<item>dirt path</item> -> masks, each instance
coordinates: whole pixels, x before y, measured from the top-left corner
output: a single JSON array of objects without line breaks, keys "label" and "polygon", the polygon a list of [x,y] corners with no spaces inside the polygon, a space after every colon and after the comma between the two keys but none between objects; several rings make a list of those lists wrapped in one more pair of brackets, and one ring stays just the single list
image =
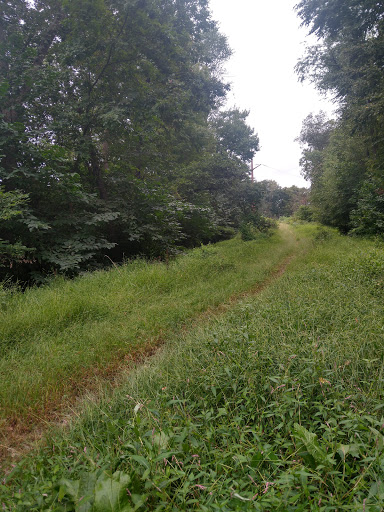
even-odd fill
[{"label": "dirt path", "polygon": [[[6,466],[17,461],[41,442],[46,432],[53,426],[66,426],[76,414],[74,411],[81,410],[81,403],[90,392],[95,396],[102,385],[111,388],[116,388],[126,376],[128,370],[142,363],[149,357],[153,356],[166,342],[172,336],[177,335],[177,331],[173,331],[166,336],[143,340],[143,344],[140,349],[130,353],[105,367],[84,375],[81,382],[74,382],[72,390],[65,403],[49,405],[39,417],[34,416],[25,421],[12,420],[1,425],[2,437],[0,444],[0,461]],[[296,258],[300,252],[297,241],[292,253],[277,265],[263,282],[243,292],[232,295],[226,302],[211,308],[190,319],[187,323],[180,327],[179,332],[191,331],[199,325],[225,313],[238,303],[248,297],[256,296],[261,293],[284,274],[292,260]],[[286,224],[281,224],[279,227],[282,237],[287,240],[292,239],[294,235],[291,228]]]}]

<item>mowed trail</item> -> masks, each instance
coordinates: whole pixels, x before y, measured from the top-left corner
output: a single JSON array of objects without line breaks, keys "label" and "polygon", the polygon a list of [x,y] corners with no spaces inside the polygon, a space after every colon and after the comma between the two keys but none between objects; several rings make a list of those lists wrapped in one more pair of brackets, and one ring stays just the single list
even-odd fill
[{"label": "mowed trail", "polygon": [[226,313],[238,303],[246,298],[258,295],[284,274],[293,259],[306,250],[306,243],[301,244],[297,238],[293,228],[286,224],[279,224],[279,231],[282,245],[288,246],[287,254],[271,268],[264,279],[247,289],[232,294],[223,302],[192,316],[175,330],[165,331],[160,336],[142,338],[138,347],[109,362],[105,366],[84,370],[83,374],[79,374],[72,380],[70,389],[66,389],[65,400],[54,401],[46,406],[42,412],[25,417],[3,420],[1,425],[2,437],[0,441],[0,460],[14,461],[19,459],[39,443],[50,428],[60,425],[64,427],[71,421],[71,417],[77,415],[81,409],[81,403],[91,393],[93,401],[104,387],[111,389],[119,386],[129,373],[130,368],[136,368],[146,360],[154,355],[166,343],[172,343],[172,338],[180,333],[190,331],[205,323]]}]

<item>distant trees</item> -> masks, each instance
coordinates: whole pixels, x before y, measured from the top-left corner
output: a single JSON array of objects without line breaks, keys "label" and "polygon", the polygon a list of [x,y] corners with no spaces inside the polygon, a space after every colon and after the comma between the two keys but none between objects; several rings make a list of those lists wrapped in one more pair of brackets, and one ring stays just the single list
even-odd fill
[{"label": "distant trees", "polygon": [[382,191],[384,187],[384,72],[384,4],[370,0],[353,0],[346,2],[339,0],[303,0],[295,7],[305,26],[318,37],[318,44],[308,48],[305,56],[298,64],[297,71],[301,80],[310,79],[320,90],[332,92],[339,105],[339,120],[327,121],[323,114],[309,116],[304,122],[300,139],[304,147],[302,163],[303,174],[312,184],[312,200],[322,221],[338,227],[344,231],[354,230],[363,233],[383,233],[383,211]]},{"label": "distant trees", "polygon": [[249,180],[247,163],[258,149],[258,137],[246,123],[247,112],[236,110],[218,113],[229,87],[222,79],[221,66],[231,53],[226,40],[211,17],[206,0],[86,0],[78,2],[11,0],[0,5],[0,229],[0,277],[12,274],[23,280],[40,280],[48,273],[65,272],[69,274],[106,264],[105,255],[117,260],[137,254],[160,256],[182,245],[191,245],[220,236],[224,226],[237,226],[244,211],[245,189]]},{"label": "distant trees", "polygon": [[280,217],[291,216],[298,210],[300,206],[307,204],[309,196],[309,189],[294,186],[288,187],[282,187],[278,185],[278,183],[272,180],[264,180],[256,184],[259,190],[260,198],[260,211],[264,216],[277,219]]}]

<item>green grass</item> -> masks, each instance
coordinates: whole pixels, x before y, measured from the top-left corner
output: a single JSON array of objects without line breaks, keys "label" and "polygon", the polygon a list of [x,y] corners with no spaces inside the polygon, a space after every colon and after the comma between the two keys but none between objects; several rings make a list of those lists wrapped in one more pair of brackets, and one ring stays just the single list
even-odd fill
[{"label": "green grass", "polygon": [[170,333],[191,321],[197,315],[228,300],[231,296],[245,291],[266,279],[274,267],[293,251],[294,245],[286,227],[271,237],[244,243],[236,239],[197,249],[180,256],[169,264],[136,261],[108,272],[91,273],[73,281],[57,280],[47,287],[9,295],[8,300],[3,296],[0,314],[0,419],[11,418],[21,421],[24,416],[33,422],[37,416],[44,416],[45,412],[60,407],[61,403],[80,389],[90,386],[97,376],[108,371],[108,367],[124,362],[124,357],[157,343],[158,338],[166,338]]},{"label": "green grass", "polygon": [[294,260],[286,274],[256,297],[246,297],[225,314],[172,339],[164,350],[128,376],[123,386],[102,399],[84,402],[81,415],[70,428],[52,435],[45,448],[22,461],[6,478],[2,487],[5,510],[123,512],[134,510],[271,511],[345,511],[378,512],[384,509],[384,389],[383,385],[384,333],[384,248],[369,242],[343,238],[331,232],[313,231],[314,227],[302,226],[296,229],[297,238],[315,240],[310,251]]}]

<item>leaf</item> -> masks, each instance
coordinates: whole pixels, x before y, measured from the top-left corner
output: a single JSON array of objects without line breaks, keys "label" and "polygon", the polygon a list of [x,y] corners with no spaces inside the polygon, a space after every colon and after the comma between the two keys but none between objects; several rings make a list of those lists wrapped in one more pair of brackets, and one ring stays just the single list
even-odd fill
[{"label": "leaf", "polygon": [[76,512],[129,512],[133,509],[130,504],[127,492],[127,488],[131,481],[130,476],[118,471],[111,475],[104,471],[97,479],[97,472],[84,473],[78,480],[72,480],[64,479],[60,481],[59,500],[62,500],[65,495],[71,496],[74,504]]},{"label": "leaf", "polygon": [[280,460],[278,456],[272,451],[269,451],[267,455],[266,456],[266,461],[270,462],[271,464],[275,464],[279,462],[280,462]]},{"label": "leaf", "polygon": [[247,498],[245,498],[241,496],[237,493],[234,493],[233,496],[238,499],[244,502],[249,501],[251,501],[251,499]]},{"label": "leaf", "polygon": [[160,434],[155,434],[153,437],[153,441],[160,449],[164,450],[167,448],[168,444],[169,437],[163,432],[158,433]]},{"label": "leaf", "polygon": [[382,451],[384,447],[384,436],[376,429],[372,427],[369,427],[369,428],[374,435],[375,433],[376,441],[376,447],[378,451]]},{"label": "leaf", "polygon": [[29,217],[21,220],[21,222],[22,222],[27,225],[28,229],[32,232],[34,230],[48,230],[52,228],[49,224],[38,219],[35,216],[31,215]]},{"label": "leaf", "polygon": [[252,458],[250,464],[251,467],[253,468],[258,467],[263,460],[263,456],[261,452],[257,452]]},{"label": "leaf", "polygon": [[80,482],[79,480],[73,481],[66,479],[62,479],[60,482],[60,496],[64,497],[66,494],[70,496],[75,499],[78,497],[79,486]]},{"label": "leaf", "polygon": [[382,481],[377,481],[379,482],[374,482],[371,487],[369,493],[368,498],[376,497],[381,500],[384,500],[384,485]]},{"label": "leaf", "polygon": [[95,491],[94,512],[129,512],[133,509],[130,505],[127,492],[127,488],[131,481],[129,476],[117,470],[111,477],[106,472],[99,478],[96,484]]},{"label": "leaf", "polygon": [[153,462],[157,462],[162,461],[165,459],[167,459],[172,456],[175,455],[176,452],[174,451],[166,451],[160,453],[159,456],[154,459],[152,459]]},{"label": "leaf", "polygon": [[317,464],[323,465],[327,467],[331,464],[334,464],[334,460],[329,457],[326,452],[320,445],[317,439],[317,435],[310,432],[302,426],[296,423],[294,426],[294,434],[297,439],[303,443],[306,448],[308,452],[313,458]]},{"label": "leaf", "polygon": [[359,450],[359,446],[355,444],[353,445],[344,445],[340,444],[337,450],[337,452],[344,461],[348,453],[349,454],[354,457],[359,457],[360,455]]},{"label": "leaf", "polygon": [[76,512],[90,512],[92,509],[92,504],[94,497],[94,492],[96,481],[96,474],[92,472],[82,474],[78,480],[73,480],[63,479],[60,483],[60,493],[61,499],[66,494],[72,498],[75,505]]},{"label": "leaf", "polygon": [[147,469],[150,468],[150,465],[148,461],[143,456],[137,455],[131,455],[131,457],[130,458],[134,460],[143,466]]}]

